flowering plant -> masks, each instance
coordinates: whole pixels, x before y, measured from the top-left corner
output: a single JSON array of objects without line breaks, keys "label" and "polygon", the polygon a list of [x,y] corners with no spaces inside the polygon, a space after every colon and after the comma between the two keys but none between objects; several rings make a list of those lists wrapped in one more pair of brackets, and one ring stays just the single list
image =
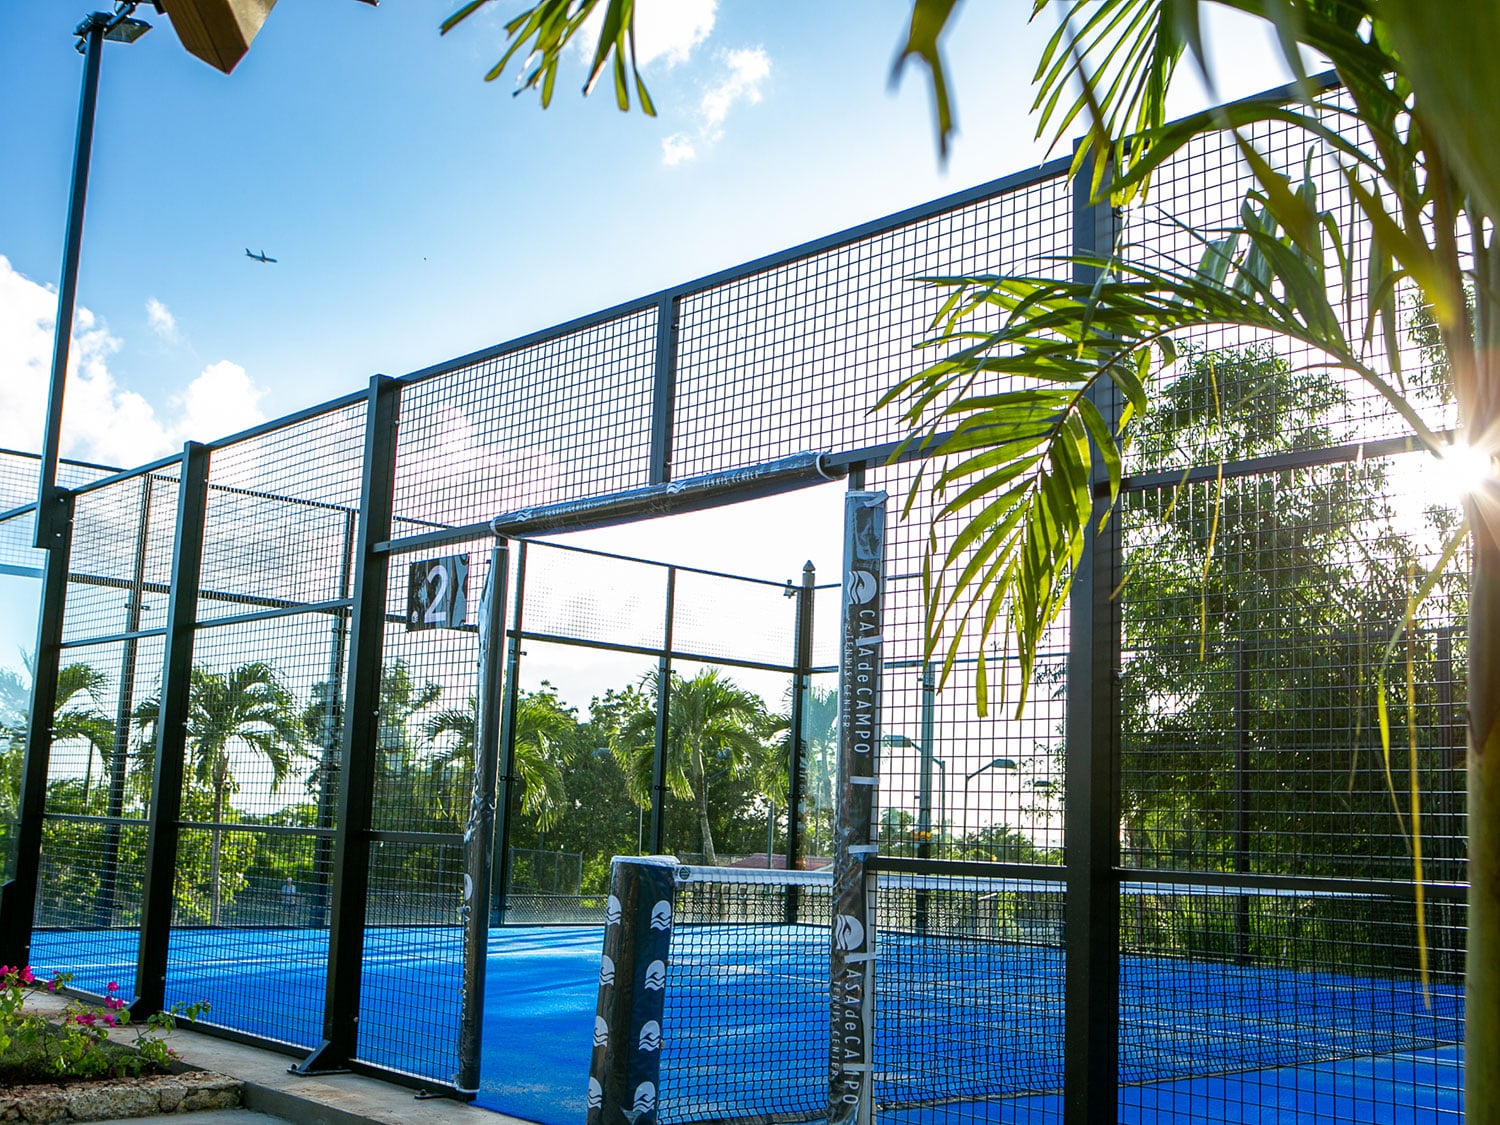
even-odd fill
[{"label": "flowering plant", "polygon": [[[210,1007],[206,1000],[192,1005],[175,1004],[169,1011],[155,1013],[140,1024],[132,1024],[129,1006],[119,995],[119,983],[110,981],[101,1005],[72,998],[55,1021],[40,1012],[24,1010],[28,994],[55,993],[69,982],[71,974],[58,973],[42,984],[30,967],[0,966],[0,1081],[17,1082],[127,1076],[166,1069],[177,1054],[164,1042],[179,1017],[195,1018]],[[133,1039],[111,1039],[111,1030],[127,1027],[134,1031]]]}]

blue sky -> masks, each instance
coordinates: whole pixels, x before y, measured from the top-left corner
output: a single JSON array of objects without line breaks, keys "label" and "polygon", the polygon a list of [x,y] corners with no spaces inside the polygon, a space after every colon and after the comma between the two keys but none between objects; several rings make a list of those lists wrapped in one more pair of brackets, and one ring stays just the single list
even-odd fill
[{"label": "blue sky", "polygon": [[[446,38],[437,29],[457,0],[390,0],[378,10],[347,0],[277,6],[248,57],[227,77],[186,54],[164,17],[135,45],[107,44],[80,278],[80,364],[89,381],[70,390],[64,449],[106,463],[134,463],[360,387],[372,372],[400,374],[1036,163],[1044,156],[1028,118],[1030,73],[1049,26],[1027,26],[1025,0],[970,0],[947,41],[962,133],[946,168],[937,159],[924,78],[914,67],[893,93],[886,80],[910,8],[906,0],[723,0],[646,0],[642,44],[659,119],[618,113],[609,97],[580,98],[582,59],[562,78],[551,110],[481,77],[504,48],[503,20],[520,0],[499,0]],[[0,47],[0,97],[12,108],[0,168],[0,319],[0,446],[37,448],[50,340],[49,311],[61,257],[81,65],[70,31],[82,14],[57,3],[14,5]],[[1234,75],[1240,93],[1278,82],[1260,43]],[[265,266],[245,258],[246,247],[280,259]]]}]

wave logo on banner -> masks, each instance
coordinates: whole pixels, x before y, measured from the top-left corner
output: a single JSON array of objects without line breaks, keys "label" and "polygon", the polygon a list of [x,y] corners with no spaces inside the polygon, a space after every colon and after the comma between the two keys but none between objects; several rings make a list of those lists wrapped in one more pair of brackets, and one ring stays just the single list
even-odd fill
[{"label": "wave logo on banner", "polygon": [[845,914],[837,914],[834,919],[834,940],[838,949],[845,952],[858,950],[863,944],[865,937],[865,928],[858,918]]},{"label": "wave logo on banner", "polygon": [[603,1092],[602,1087],[598,1080],[590,1077],[588,1087],[587,1106],[591,1109],[597,1109],[602,1107],[603,1097]]},{"label": "wave logo on banner", "polygon": [[615,966],[612,960],[608,955],[604,955],[601,962],[600,987],[607,987],[614,984],[615,976]]},{"label": "wave logo on banner", "polygon": [[637,1088],[632,1109],[635,1114],[642,1115],[652,1112],[656,1106],[657,1093],[655,1085],[649,1082],[643,1082]]},{"label": "wave logo on banner", "polygon": [[598,1016],[596,1020],[593,1039],[593,1045],[596,1047],[602,1047],[607,1045],[609,1037],[609,1031],[608,1024],[602,1016]]},{"label": "wave logo on banner", "polygon": [[854,570],[849,573],[846,590],[849,605],[864,605],[871,601],[878,591],[879,584],[876,575],[868,571],[860,570]]},{"label": "wave logo on banner", "polygon": [[654,905],[651,912],[650,925],[651,929],[661,931],[670,931],[672,918],[672,908],[669,900],[661,900]]},{"label": "wave logo on banner", "polygon": [[473,884],[471,876],[466,872],[463,877],[463,884],[462,899],[465,903],[471,901],[473,896]]},{"label": "wave logo on banner", "polygon": [[644,978],[644,988],[651,991],[661,991],[665,986],[666,968],[662,960],[655,960],[648,965]]},{"label": "wave logo on banner", "polygon": [[641,1029],[639,1037],[639,1050],[653,1052],[660,1050],[663,1042],[660,1024],[656,1021],[652,1020],[646,1022]]},{"label": "wave logo on banner", "polygon": [[621,903],[617,897],[612,894],[607,898],[605,915],[606,925],[616,925],[620,923],[622,915]]}]

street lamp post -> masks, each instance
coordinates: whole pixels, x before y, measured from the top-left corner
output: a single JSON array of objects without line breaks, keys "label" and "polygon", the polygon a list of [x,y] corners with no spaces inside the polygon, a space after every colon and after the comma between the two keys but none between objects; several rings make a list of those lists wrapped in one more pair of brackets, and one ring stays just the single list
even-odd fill
[{"label": "street lamp post", "polygon": [[58,511],[56,477],[60,446],[60,431],[72,325],[76,303],[77,280],[103,41],[133,42],[150,29],[150,24],[132,17],[138,0],[119,0],[114,13],[92,12],[77,26],[78,48],[85,58],[70,191],[69,215],[59,289],[48,403],[39,468],[38,501],[33,545],[48,550],[56,544]]},{"label": "street lamp post", "polygon": [[995,757],[964,776],[963,804],[965,811],[965,818],[967,818],[967,797],[969,786],[973,779],[983,773],[992,769],[1015,771],[1019,769],[1018,764],[1012,759],[1004,757]]}]

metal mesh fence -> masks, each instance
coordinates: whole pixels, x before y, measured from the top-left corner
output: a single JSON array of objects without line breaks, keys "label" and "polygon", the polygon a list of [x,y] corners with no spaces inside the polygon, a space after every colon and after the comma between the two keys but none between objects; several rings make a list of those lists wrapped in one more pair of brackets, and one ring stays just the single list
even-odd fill
[{"label": "metal mesh fence", "polygon": [[[1371,1119],[1451,1104],[1460,1078],[1466,613],[1463,559],[1451,563],[1406,631],[1409,598],[1456,520],[1426,459],[1367,447],[1400,431],[1380,397],[1305,351],[1240,331],[1189,336],[1129,454],[1130,478],[1110,529],[1120,549],[1109,608],[1087,631],[1061,616],[1026,683],[1007,644],[924,647],[923,549],[957,534],[924,493],[900,516],[916,467],[884,462],[900,418],[870,409],[881,392],[934,357],[920,342],[941,299],[922,276],[1059,270],[1081,220],[1071,185],[1055,166],[373,390],[212,449],[198,528],[175,526],[198,494],[191,459],[97,484],[107,470],[66,465],[60,481],[78,489],[57,661],[59,704],[45,789],[33,958],[91,992],[133,981],[146,908],[165,668],[180,671],[185,772],[171,885],[164,1002],[212,1000],[208,1024],[302,1048],[323,1040],[339,959],[359,961],[355,1063],[448,1085],[458,1063],[465,859],[478,736],[478,601],[493,541],[472,526],[499,513],[824,450],[891,493],[879,810],[884,989],[928,1004],[886,1012],[881,1115],[888,1121],[1060,1120],[1068,1037],[1087,1013],[1063,1000],[1070,958],[1109,958],[1119,974],[1121,1112],[1232,1121],[1291,1099],[1305,1119]],[[512,544],[501,716],[511,745],[493,923],[593,924],[603,916],[608,855],[669,849],[697,862],[777,867],[796,831],[805,868],[831,856],[839,586],[820,588],[813,604],[813,659],[797,667],[796,590],[769,582],[531,542]],[[1153,205],[1120,217],[1129,252],[1189,265],[1241,201],[1246,181],[1228,147],[1205,141],[1162,167]],[[0,579],[37,584],[42,558],[30,545],[35,460],[0,453]],[[468,569],[468,612],[429,630],[413,567],[457,555]],[[336,931],[337,843],[348,819],[369,853],[359,927]],[[1120,928],[1100,942],[1064,924],[1078,871],[1119,892]],[[1349,222],[1338,175],[1278,125],[1253,134],[1274,164],[1313,171],[1324,203]],[[170,639],[175,535],[203,531],[191,619]],[[1399,351],[1432,424],[1452,423],[1421,347],[1417,305]],[[6,841],[15,835],[25,711],[12,699],[4,709]],[[820,1099],[766,1086],[743,1113],[768,1120],[816,1114]],[[1419,832],[1431,894],[1424,909],[1431,983],[1420,983],[1411,842]],[[787,1018],[826,1026],[827,996],[809,962],[791,973],[804,993]],[[803,683],[801,806],[790,811],[790,684]],[[716,919],[743,936],[755,911],[786,922],[785,899],[715,904]],[[1087,759],[1113,767],[1110,793],[1066,793],[1069,767]],[[712,700],[739,713],[737,734],[701,739]],[[1063,847],[1085,818],[1117,864]],[[687,1039],[673,1042],[663,1065],[693,1100]],[[1108,734],[1064,722],[1073,706],[1113,707]],[[901,879],[956,876],[993,882],[953,895]],[[752,968],[732,942],[701,962],[706,973]],[[369,738],[346,701],[353,686],[375,701]],[[1069,684],[1088,654],[1117,681]],[[771,1050],[779,1040],[747,1026],[735,1050]],[[1388,755],[1373,716],[1382,691],[1392,720]],[[359,785],[369,765],[370,807],[339,809]],[[394,396],[400,428],[370,427]]]}]

